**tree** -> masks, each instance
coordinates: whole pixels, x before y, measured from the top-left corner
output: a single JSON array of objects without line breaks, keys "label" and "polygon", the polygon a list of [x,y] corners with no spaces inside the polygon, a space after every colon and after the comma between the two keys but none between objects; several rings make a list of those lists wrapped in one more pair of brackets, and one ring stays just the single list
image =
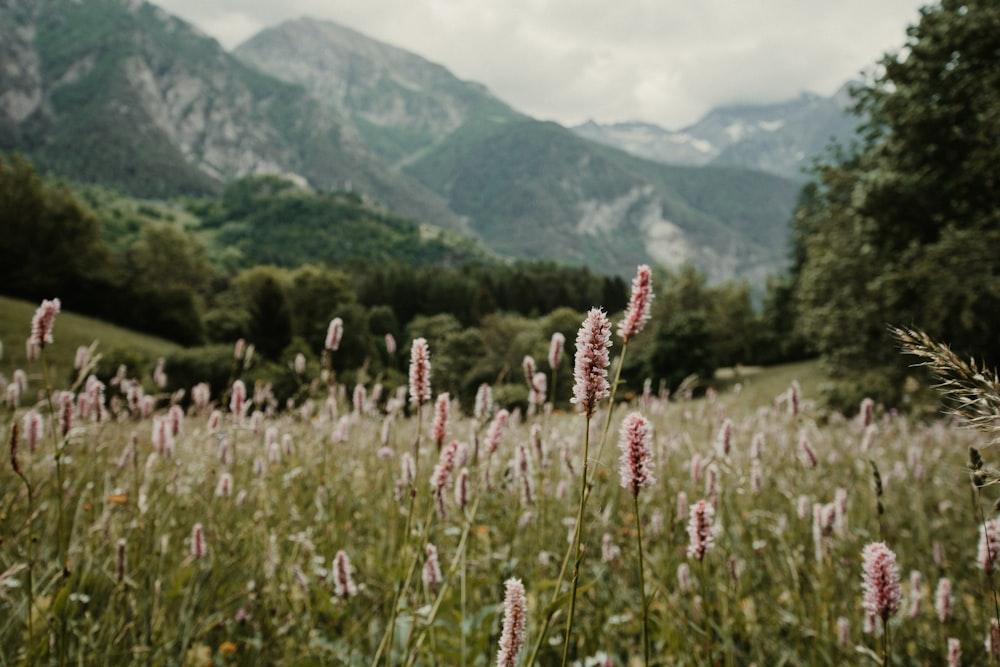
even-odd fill
[{"label": "tree", "polygon": [[999,360],[996,336],[1000,323],[1000,145],[1000,68],[995,67],[1000,45],[1000,5],[990,0],[943,0],[939,5],[922,8],[919,23],[911,28],[903,51],[883,56],[880,72],[854,93],[857,113],[867,117],[858,151],[819,169],[815,200],[799,210],[795,223],[800,235],[802,263],[797,277],[796,298],[800,330],[821,354],[828,371],[841,382],[838,395],[845,404],[855,404],[869,389],[859,378],[879,378],[884,401],[898,401],[907,366],[887,334],[886,324],[915,326],[950,344],[964,356],[973,356],[993,365]]}]

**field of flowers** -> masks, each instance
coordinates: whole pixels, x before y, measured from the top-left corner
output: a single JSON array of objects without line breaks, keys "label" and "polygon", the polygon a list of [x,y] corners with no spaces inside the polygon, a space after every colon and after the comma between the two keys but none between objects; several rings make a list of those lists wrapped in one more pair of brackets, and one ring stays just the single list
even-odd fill
[{"label": "field of flowers", "polygon": [[[618,324],[594,308],[576,333],[575,376],[557,377],[546,362],[524,361],[533,399],[527,411],[492,405],[490,386],[480,387],[474,414],[461,414],[456,397],[433,393],[434,352],[421,338],[411,342],[409,387],[344,386],[328,373],[302,378],[305,398],[279,407],[266,386],[246,387],[239,378],[251,350],[238,343],[230,387],[193,386],[181,395],[157,394],[158,377],[134,377],[127,368],[105,384],[91,375],[95,350],[79,349],[77,380],[70,386],[54,386],[45,355],[58,341],[58,303],[45,302],[26,331],[32,362],[3,381],[5,452],[0,469],[0,664],[163,665],[703,665],[984,664],[1000,655],[992,568],[1000,543],[1000,525],[991,520],[995,493],[975,454],[989,439],[944,419],[923,423],[867,403],[850,419],[821,410],[793,384],[765,404],[748,406],[740,387],[699,398],[639,391],[627,402],[617,385],[641,386],[641,379],[613,377],[644,321],[640,270],[629,311]],[[574,382],[573,409],[553,410],[544,395],[557,382]],[[559,362],[563,341],[555,338],[548,362]],[[326,345],[336,355],[337,321]]]}]

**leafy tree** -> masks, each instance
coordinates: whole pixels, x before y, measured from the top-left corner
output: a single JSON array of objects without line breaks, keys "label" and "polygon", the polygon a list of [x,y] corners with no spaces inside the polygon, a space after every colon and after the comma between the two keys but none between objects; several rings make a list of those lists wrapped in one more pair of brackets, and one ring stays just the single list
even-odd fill
[{"label": "leafy tree", "polygon": [[1000,6],[996,2],[943,0],[939,5],[922,8],[919,23],[911,28],[903,51],[885,55],[877,75],[855,92],[856,111],[868,118],[858,152],[819,169],[815,200],[799,211],[796,222],[801,238],[802,261],[796,291],[801,331],[822,355],[830,373],[844,382],[837,395],[844,404],[855,405],[868,388],[855,380],[862,374],[880,378],[882,400],[898,401],[906,367],[885,331],[887,323],[918,327],[949,343],[959,352],[994,365],[1000,358],[995,338],[1000,322],[1000,145],[1000,69],[995,65],[1000,48]]},{"label": "leafy tree", "polygon": [[29,162],[16,154],[8,157],[0,156],[0,258],[0,289],[7,294],[33,300],[60,296],[65,308],[83,310],[98,303],[102,292],[112,281],[110,251],[102,240],[100,222],[68,189],[46,185]]}]

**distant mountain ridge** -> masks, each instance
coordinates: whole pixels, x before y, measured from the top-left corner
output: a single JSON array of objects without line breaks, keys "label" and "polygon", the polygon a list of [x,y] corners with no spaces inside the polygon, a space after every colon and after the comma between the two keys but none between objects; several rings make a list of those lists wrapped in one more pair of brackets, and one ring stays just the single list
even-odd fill
[{"label": "distant mountain ridge", "polygon": [[672,131],[654,124],[637,122],[602,125],[591,121],[572,128],[576,133],[585,138],[619,148],[637,156],[667,164],[688,165],[725,165],[757,169],[796,180],[807,180],[806,172],[816,158],[822,157],[832,141],[847,146],[856,132],[859,120],[847,110],[850,101],[848,83],[830,98],[804,92],[794,99],[774,104],[725,106],[714,109],[695,123],[678,131]]},{"label": "distant mountain ridge", "polygon": [[590,141],[558,125],[537,121],[509,107],[480,84],[459,80],[440,65],[329,22],[302,19],[266,29],[230,53],[186,23],[141,0],[0,0],[0,54],[19,67],[0,68],[0,149],[21,150],[47,170],[79,181],[104,183],[147,198],[217,191],[233,178],[270,172],[319,189],[350,189],[400,215],[468,235],[501,256],[583,263],[602,273],[630,275],[642,261],[675,268],[689,261],[714,281],[744,276],[757,286],[785,264],[788,223],[800,187],[794,180],[731,166],[668,166]]}]

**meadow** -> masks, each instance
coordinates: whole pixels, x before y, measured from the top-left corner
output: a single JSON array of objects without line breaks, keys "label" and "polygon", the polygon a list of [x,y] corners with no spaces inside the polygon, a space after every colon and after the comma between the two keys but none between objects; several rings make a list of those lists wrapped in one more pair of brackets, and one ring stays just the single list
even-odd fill
[{"label": "meadow", "polygon": [[[506,581],[519,579],[526,594],[523,643],[510,665],[721,665],[986,664],[1000,651],[988,638],[996,610],[991,571],[997,545],[984,558],[980,535],[996,496],[991,485],[970,482],[969,448],[988,445],[986,436],[946,418],[920,420],[869,403],[851,418],[824,410],[814,401],[815,382],[797,382],[799,366],[747,375],[703,396],[643,392],[641,378],[623,378],[611,397],[596,401],[589,416],[566,406],[506,410],[481,387],[475,414],[462,414],[456,396],[433,395],[434,349],[429,349],[429,394],[415,401],[413,387],[345,386],[332,373],[300,374],[301,397],[279,405],[264,385],[240,387],[251,357],[242,345],[234,350],[232,383],[167,395],[148,372],[126,368],[105,383],[90,377],[100,346],[81,356],[75,375],[51,369],[51,358],[66,366],[84,342],[62,338],[68,315],[55,316],[52,342],[3,378],[5,452],[0,469],[0,665],[493,665],[504,640]],[[862,605],[862,549],[883,541],[895,552],[902,581],[898,611],[873,619]],[[621,487],[620,424],[637,412],[648,421],[652,438],[646,486]],[[699,549],[693,551],[692,510],[703,500],[715,510]],[[548,387],[573,380],[572,359],[563,359],[556,374],[540,359]],[[611,373],[623,353],[620,339],[612,335]],[[578,579],[573,584],[573,538],[580,540]],[[5,337],[8,346],[32,333],[28,312],[19,337]]]}]

